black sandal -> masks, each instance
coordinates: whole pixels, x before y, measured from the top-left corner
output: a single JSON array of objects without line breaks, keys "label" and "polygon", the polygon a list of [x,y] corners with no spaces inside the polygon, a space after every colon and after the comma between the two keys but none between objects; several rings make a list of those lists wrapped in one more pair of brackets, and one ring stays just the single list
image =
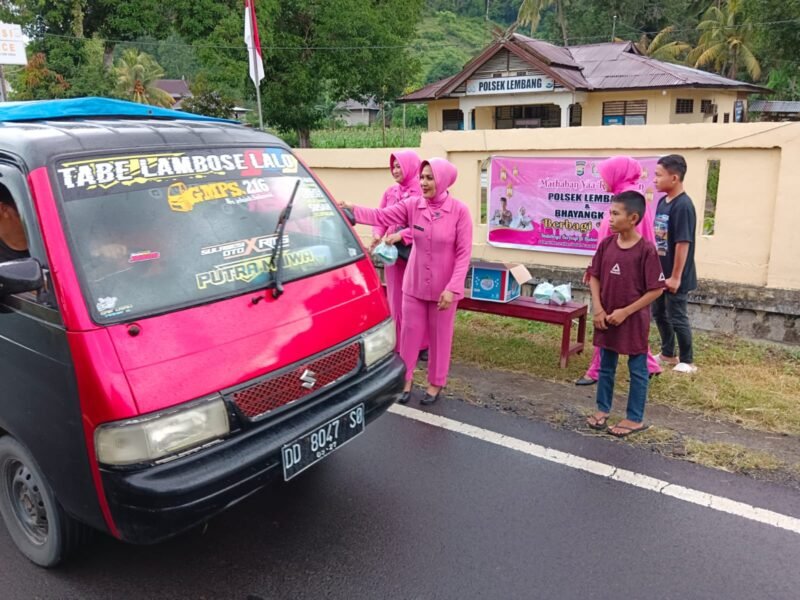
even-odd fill
[{"label": "black sandal", "polygon": [[[598,431],[603,431],[607,429],[608,425],[608,420],[610,415],[606,415],[599,418],[592,415],[591,417],[587,418],[586,422],[589,428]],[[594,423],[590,422],[590,419],[594,419]]]}]

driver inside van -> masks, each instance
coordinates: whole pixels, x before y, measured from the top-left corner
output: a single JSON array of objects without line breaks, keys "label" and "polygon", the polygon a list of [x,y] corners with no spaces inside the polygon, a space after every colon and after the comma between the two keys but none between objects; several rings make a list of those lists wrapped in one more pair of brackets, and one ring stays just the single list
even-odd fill
[{"label": "driver inside van", "polygon": [[12,195],[6,186],[0,183],[0,262],[12,261],[29,257],[28,244],[21,218]]}]

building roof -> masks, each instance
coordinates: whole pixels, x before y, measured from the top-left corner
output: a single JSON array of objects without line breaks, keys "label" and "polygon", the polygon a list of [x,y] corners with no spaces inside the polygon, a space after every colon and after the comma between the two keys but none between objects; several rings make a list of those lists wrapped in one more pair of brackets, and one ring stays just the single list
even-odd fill
[{"label": "building roof", "polygon": [[175,99],[193,96],[185,79],[159,79],[154,82],[155,87],[159,88],[169,94]]},{"label": "building roof", "polygon": [[777,101],[757,100],[749,103],[749,111],[753,112],[776,113],[800,113],[800,101]]},{"label": "building roof", "polygon": [[339,102],[336,106],[338,108],[350,111],[366,110],[379,111],[380,107],[375,101],[374,99],[370,98],[367,103],[363,103],[357,100],[349,99],[343,102]]},{"label": "building roof", "polygon": [[660,89],[672,87],[721,88],[754,93],[762,93],[769,90],[762,87],[726,78],[712,73],[643,56],[632,42],[620,42],[562,47],[515,33],[497,40],[464,67],[460,73],[430,84],[401,98],[402,102],[417,102],[447,97],[485,63],[501,51],[506,50],[552,78],[565,88],[575,91],[620,91],[630,89]]}]

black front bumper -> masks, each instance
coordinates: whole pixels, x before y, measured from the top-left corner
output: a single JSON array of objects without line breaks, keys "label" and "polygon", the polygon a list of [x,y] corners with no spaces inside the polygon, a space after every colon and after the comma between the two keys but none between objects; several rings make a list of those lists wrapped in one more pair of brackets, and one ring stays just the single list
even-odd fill
[{"label": "black front bumper", "polygon": [[361,403],[365,405],[367,425],[386,410],[402,393],[405,369],[398,356],[394,355],[389,360],[359,375],[307,407],[301,406],[281,420],[272,422],[268,419],[252,428],[235,433],[223,442],[174,461],[134,471],[101,469],[105,492],[120,539],[134,543],[155,543],[197,525],[239,501],[283,475],[281,456],[282,446]]}]

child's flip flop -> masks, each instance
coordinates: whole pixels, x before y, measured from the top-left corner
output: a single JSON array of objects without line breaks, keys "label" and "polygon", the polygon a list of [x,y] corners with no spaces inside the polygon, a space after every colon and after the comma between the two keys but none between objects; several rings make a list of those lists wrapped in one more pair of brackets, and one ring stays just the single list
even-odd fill
[{"label": "child's flip flop", "polygon": [[[607,425],[609,414],[599,418],[592,416],[586,421],[589,428],[594,429],[592,430],[602,431],[607,429]],[[591,422],[590,419],[594,419],[594,423]]]},{"label": "child's flip flop", "polygon": [[[639,427],[634,428],[618,425],[617,425],[607,431],[611,435],[618,438],[623,438],[633,434],[639,433],[647,430],[651,426],[647,425],[643,425]],[[620,432],[614,432],[613,429],[624,430]]]}]

